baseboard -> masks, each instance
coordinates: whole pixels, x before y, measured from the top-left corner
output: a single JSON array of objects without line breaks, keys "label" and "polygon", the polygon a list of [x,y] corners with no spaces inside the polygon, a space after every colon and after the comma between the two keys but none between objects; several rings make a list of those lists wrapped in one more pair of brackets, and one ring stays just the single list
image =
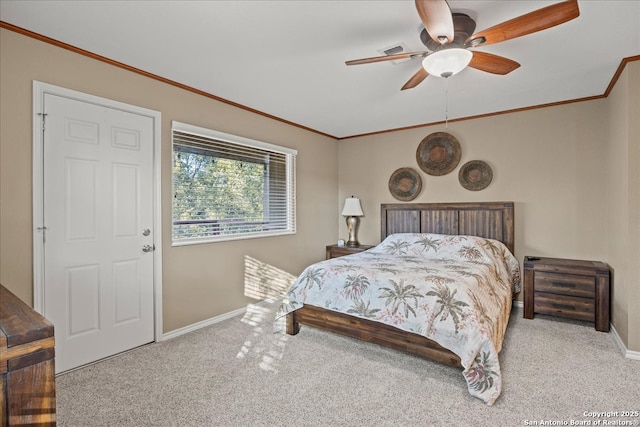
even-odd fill
[{"label": "baseboard", "polygon": [[636,360],[640,360],[640,352],[636,351],[632,351],[627,349],[624,343],[618,334],[614,326],[611,324],[610,329],[616,343],[621,350],[623,354],[626,358]]},{"label": "baseboard", "polygon": [[[247,306],[224,314],[207,319],[163,334],[160,341],[163,341],[175,338],[182,335],[192,332],[205,327],[210,326],[223,321],[244,314],[247,310]],[[276,300],[274,298],[269,299],[256,302],[255,305],[262,305],[272,303]]]},{"label": "baseboard", "polygon": [[171,331],[162,335],[161,341],[172,339],[177,337],[197,330],[220,322],[243,314],[246,312],[246,307],[245,307],[217,316]]}]

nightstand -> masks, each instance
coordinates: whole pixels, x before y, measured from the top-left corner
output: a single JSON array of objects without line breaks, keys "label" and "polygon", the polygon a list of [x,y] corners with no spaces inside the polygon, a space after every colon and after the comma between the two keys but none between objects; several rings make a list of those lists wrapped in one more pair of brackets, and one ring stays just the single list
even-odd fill
[{"label": "nightstand", "polygon": [[607,264],[596,261],[592,261],[526,256],[524,262],[524,318],[532,319],[535,313],[546,314],[587,321],[594,322],[596,331],[609,332],[610,314],[610,268]]},{"label": "nightstand", "polygon": [[352,254],[359,253],[374,247],[373,245],[346,246],[339,246],[335,244],[326,246],[326,259],[330,259]]}]

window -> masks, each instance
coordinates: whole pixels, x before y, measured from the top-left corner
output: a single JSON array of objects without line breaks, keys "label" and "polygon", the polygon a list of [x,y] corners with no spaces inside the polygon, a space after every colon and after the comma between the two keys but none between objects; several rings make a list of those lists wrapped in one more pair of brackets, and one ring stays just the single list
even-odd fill
[{"label": "window", "polygon": [[296,150],[189,125],[173,121],[172,126],[173,168],[172,233],[173,245],[191,244],[245,238],[261,237],[295,233],[295,166]]}]

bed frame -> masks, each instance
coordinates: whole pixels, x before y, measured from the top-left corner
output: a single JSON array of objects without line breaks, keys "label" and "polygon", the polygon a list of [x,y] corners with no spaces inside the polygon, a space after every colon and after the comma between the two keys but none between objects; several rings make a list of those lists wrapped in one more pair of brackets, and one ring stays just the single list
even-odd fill
[{"label": "bed frame", "polygon": [[[514,202],[473,202],[471,203],[425,203],[381,204],[381,240],[394,233],[434,233],[456,235],[473,235],[498,240],[504,243],[510,251],[514,254]],[[294,335],[298,333],[302,324],[403,351],[453,366],[461,367],[460,358],[435,342],[417,334],[407,332],[376,322],[351,316],[311,305],[305,305],[287,315],[287,334]]]}]

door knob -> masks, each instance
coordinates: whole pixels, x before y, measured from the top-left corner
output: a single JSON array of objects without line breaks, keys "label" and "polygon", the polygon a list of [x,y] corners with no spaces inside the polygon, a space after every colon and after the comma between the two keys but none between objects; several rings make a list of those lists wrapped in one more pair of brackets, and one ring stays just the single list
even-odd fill
[{"label": "door knob", "polygon": [[142,247],[142,251],[145,252],[151,252],[155,250],[155,245],[145,245]]}]

